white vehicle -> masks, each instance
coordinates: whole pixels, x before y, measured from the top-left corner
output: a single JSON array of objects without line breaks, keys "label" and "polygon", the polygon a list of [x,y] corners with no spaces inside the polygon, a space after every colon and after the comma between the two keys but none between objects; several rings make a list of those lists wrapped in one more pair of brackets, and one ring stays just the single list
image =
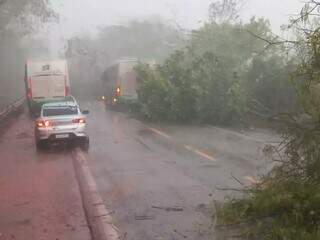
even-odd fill
[{"label": "white vehicle", "polygon": [[89,138],[86,132],[86,126],[87,120],[86,116],[90,112],[87,110],[81,111],[79,106],[74,102],[62,101],[64,102],[56,102],[44,104],[42,105],[39,117],[35,121],[35,137],[36,145],[37,149],[41,149],[46,143],[52,142],[56,142],[65,141],[79,143],[82,148],[87,151],[89,147]]},{"label": "white vehicle", "polygon": [[[45,103],[64,100],[66,98],[71,95],[70,88],[70,80],[69,78],[67,60],[57,60],[55,61],[40,61],[36,62],[28,61],[25,66],[25,79],[26,93],[29,105],[31,112],[35,113],[39,113],[41,106]],[[65,100],[71,100],[70,98]]]}]

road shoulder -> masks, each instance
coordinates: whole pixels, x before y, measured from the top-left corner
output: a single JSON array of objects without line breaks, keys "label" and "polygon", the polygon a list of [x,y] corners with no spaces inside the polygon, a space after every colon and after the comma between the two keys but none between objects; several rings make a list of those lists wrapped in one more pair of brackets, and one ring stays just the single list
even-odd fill
[{"label": "road shoulder", "polygon": [[94,240],[114,240],[119,239],[118,233],[119,229],[113,224],[113,221],[111,216],[112,212],[106,208],[105,204],[100,195],[95,181],[87,162],[88,160],[88,156],[78,148],[73,151],[73,159],[76,173],[78,181],[80,185],[81,192],[85,210],[87,217],[93,236]]}]

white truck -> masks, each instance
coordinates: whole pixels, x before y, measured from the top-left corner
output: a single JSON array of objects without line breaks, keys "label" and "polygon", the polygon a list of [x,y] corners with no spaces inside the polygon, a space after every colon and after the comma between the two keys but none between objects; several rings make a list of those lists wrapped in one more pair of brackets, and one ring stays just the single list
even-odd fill
[{"label": "white truck", "polygon": [[42,105],[46,103],[64,100],[74,100],[71,96],[70,85],[70,80],[69,78],[67,60],[56,60],[54,61],[27,61],[25,67],[25,85],[27,98],[30,111],[34,114],[39,113]]}]

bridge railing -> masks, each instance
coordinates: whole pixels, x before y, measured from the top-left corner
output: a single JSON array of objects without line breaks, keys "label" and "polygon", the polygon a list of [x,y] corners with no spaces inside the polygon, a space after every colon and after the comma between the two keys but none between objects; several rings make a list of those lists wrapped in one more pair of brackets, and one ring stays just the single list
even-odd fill
[{"label": "bridge railing", "polygon": [[6,106],[4,108],[0,109],[0,120],[4,119],[5,118],[11,113],[18,110],[24,103],[25,101],[25,97],[22,97],[12,102]]}]

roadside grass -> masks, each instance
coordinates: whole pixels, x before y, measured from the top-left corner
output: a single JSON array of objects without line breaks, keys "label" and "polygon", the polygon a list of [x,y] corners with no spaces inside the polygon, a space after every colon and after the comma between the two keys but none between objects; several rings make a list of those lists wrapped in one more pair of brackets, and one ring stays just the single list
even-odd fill
[{"label": "roadside grass", "polygon": [[228,226],[239,229],[239,235],[242,239],[277,240],[315,240],[320,239],[320,184],[307,182],[295,181],[278,181],[277,178],[281,177],[276,174],[272,177],[268,176],[260,183],[248,189],[244,190],[245,197],[241,199],[233,199],[227,202],[217,210],[218,219],[217,226]]}]

